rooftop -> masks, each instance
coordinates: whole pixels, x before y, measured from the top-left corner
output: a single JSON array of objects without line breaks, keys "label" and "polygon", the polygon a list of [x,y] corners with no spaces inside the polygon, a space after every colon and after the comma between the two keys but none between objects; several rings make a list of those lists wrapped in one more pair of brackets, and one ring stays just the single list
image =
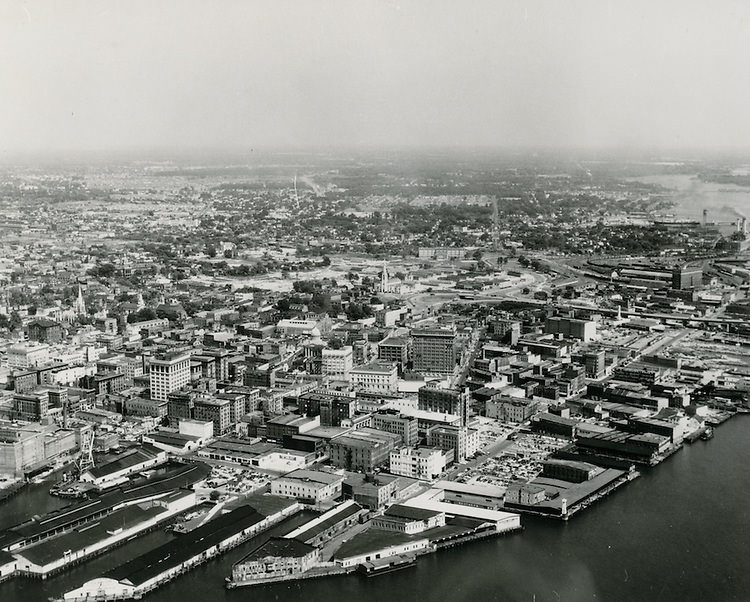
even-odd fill
[{"label": "rooftop", "polygon": [[274,537],[259,546],[253,550],[238,563],[257,561],[269,557],[281,557],[292,558],[305,556],[316,550],[316,548],[295,539],[291,539]]}]

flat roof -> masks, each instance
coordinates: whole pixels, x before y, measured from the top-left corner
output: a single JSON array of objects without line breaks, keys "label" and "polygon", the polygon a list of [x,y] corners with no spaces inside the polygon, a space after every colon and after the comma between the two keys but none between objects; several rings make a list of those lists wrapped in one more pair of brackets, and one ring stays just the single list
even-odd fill
[{"label": "flat roof", "polygon": [[124,564],[114,568],[104,574],[104,577],[138,586],[155,577],[179,565],[204,551],[247,528],[264,520],[265,516],[256,511],[252,506],[244,505],[222,515],[195,529]]},{"label": "flat roof", "polygon": [[173,445],[185,446],[183,445],[188,442],[198,441],[200,437],[178,433],[162,432],[156,432],[147,436],[157,442]]},{"label": "flat roof", "polygon": [[335,508],[310,522],[308,528],[298,533],[294,538],[300,541],[306,541],[311,539],[338,523],[361,511],[362,507],[355,503],[345,505],[343,508]]},{"label": "flat roof", "polygon": [[493,485],[474,483],[461,483],[453,481],[441,480],[436,483],[434,487],[438,489],[488,497],[493,497],[502,498],[505,492],[505,488]]},{"label": "flat roof", "polygon": [[361,555],[380,550],[384,548],[411,542],[427,540],[423,535],[408,535],[400,532],[377,530],[379,529],[370,528],[360,533],[359,533],[343,543],[339,549],[334,553],[333,557],[337,559],[347,558]]},{"label": "flat roof", "polygon": [[[67,533],[48,539],[19,551],[18,555],[26,558],[35,564],[43,566],[64,557],[66,551],[76,551],[81,550],[106,538],[114,531],[120,529],[129,529],[163,512],[165,508],[158,506],[144,507],[136,504],[115,511],[92,524],[88,524]],[[169,497],[188,495],[190,493],[177,491]]]},{"label": "flat roof", "polygon": [[344,480],[344,476],[319,471],[300,469],[291,472],[279,478],[279,480],[289,480],[319,483],[322,485],[329,485]]},{"label": "flat roof", "polygon": [[93,467],[87,471],[95,478],[103,477],[154,459],[164,452],[150,444],[146,443],[129,451],[110,462],[102,465]]},{"label": "flat roof", "polygon": [[236,564],[255,561],[263,559],[267,557],[278,557],[293,558],[306,556],[317,549],[313,546],[304,543],[295,539],[291,539],[276,537],[270,539],[253,550]]},{"label": "flat roof", "polygon": [[387,509],[384,514],[387,516],[412,520],[427,520],[441,513],[438,511],[408,506],[398,504],[394,504]]}]

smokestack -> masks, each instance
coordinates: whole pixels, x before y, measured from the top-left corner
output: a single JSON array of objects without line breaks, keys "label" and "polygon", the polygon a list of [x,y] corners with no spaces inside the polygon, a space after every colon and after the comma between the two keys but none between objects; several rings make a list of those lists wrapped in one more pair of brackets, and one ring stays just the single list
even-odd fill
[{"label": "smokestack", "polygon": [[741,218],[737,218],[736,221],[736,231],[738,232],[742,232],[742,225],[743,219]]},{"label": "smokestack", "polygon": [[748,234],[747,218],[742,216],[741,221],[741,232],[746,235]]},{"label": "smokestack", "polygon": [[702,224],[704,228],[706,227],[707,223],[707,209],[703,209],[702,214]]}]

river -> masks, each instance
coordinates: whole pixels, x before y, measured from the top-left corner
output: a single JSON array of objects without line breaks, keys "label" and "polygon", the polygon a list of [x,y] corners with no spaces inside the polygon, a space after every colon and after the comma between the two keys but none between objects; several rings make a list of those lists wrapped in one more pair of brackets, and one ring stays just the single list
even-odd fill
[{"label": "river", "polygon": [[[750,541],[750,456],[748,452],[750,416],[737,416],[717,429],[714,439],[689,445],[656,468],[644,471],[644,475],[565,523],[524,517],[525,531],[510,536],[473,543],[420,558],[416,567],[368,579],[357,575],[270,586],[224,590],[223,581],[233,562],[246,553],[253,543],[246,544],[145,596],[146,602],[184,602],[191,600],[238,602],[242,600],[319,601],[473,600],[524,601],[725,601],[750,599],[750,572],[748,568],[748,545]],[[0,585],[0,600],[7,602],[45,600],[167,539],[165,532],[157,531],[44,582],[19,579]],[[22,498],[35,494],[28,490],[9,502],[20,506]],[[5,517],[6,504],[0,507]]]},{"label": "river", "polygon": [[750,188],[729,184],[722,184],[714,182],[704,182],[696,176],[686,175],[655,175],[632,178],[635,180],[652,184],[657,184],[674,191],[673,201],[676,205],[669,211],[681,218],[701,221],[704,207],[708,212],[707,217],[709,222],[732,222],[738,217],[745,216],[750,219]]}]

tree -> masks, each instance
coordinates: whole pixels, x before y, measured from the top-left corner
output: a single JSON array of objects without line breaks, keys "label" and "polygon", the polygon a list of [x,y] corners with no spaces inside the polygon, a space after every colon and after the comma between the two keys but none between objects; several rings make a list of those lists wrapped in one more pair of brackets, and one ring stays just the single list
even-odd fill
[{"label": "tree", "polygon": [[212,258],[216,257],[217,253],[217,251],[216,247],[212,245],[208,245],[206,250],[206,254],[210,257]]},{"label": "tree", "polygon": [[13,311],[10,316],[9,322],[9,326],[10,330],[16,330],[22,327],[23,322],[19,315],[16,311]]},{"label": "tree", "polygon": [[127,320],[128,323],[132,323],[152,320],[157,318],[157,314],[153,309],[149,308],[144,308],[140,310],[132,313],[128,315]]},{"label": "tree", "polygon": [[354,303],[350,303],[347,307],[346,314],[349,319],[353,321],[363,319],[371,316],[373,312],[371,307],[366,304]]}]

